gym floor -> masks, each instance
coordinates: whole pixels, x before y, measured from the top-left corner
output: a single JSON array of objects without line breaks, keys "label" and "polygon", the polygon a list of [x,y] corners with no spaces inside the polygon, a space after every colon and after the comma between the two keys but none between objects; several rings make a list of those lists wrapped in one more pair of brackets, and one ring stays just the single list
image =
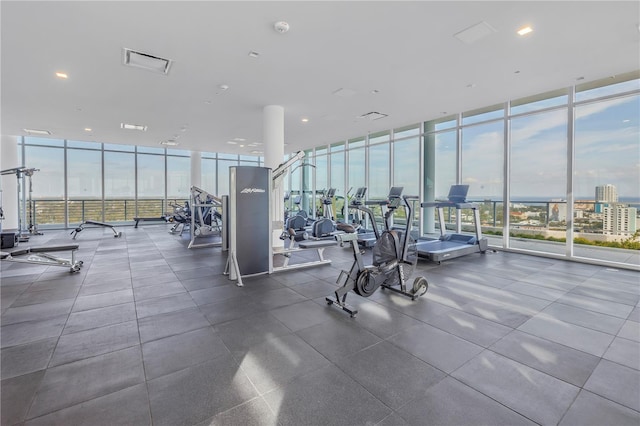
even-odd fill
[{"label": "gym floor", "polygon": [[[470,255],[438,265],[421,260],[413,274],[427,277],[429,293],[415,301],[382,289],[366,300],[351,292],[347,300],[360,310],[355,319],[323,300],[334,291],[339,271],[350,267],[353,257],[349,248],[329,248],[325,252],[332,265],[245,279],[241,289],[223,275],[227,256],[217,248],[187,249],[188,236],[169,235],[166,225],[143,225],[137,229],[122,226],[123,236],[115,239],[110,230],[87,229],[74,241],[80,245],[77,257],[85,263],[80,273],[70,274],[66,268],[1,262],[1,419],[2,425],[406,425],[517,425],[521,424],[602,425],[640,425],[640,273],[503,252]],[[47,231],[22,245],[70,244],[69,231]],[[290,263],[313,260],[314,253],[300,253]]]}]

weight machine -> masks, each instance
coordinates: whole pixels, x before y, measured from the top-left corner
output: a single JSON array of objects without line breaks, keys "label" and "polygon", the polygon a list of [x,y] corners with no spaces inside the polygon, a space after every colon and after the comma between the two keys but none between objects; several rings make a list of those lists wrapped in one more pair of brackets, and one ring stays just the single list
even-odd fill
[{"label": "weight machine", "polygon": [[195,239],[201,237],[218,236],[222,237],[223,217],[221,212],[223,205],[222,199],[209,193],[198,187],[192,185],[191,190],[191,207],[190,242],[187,248],[197,248],[217,246],[222,246],[222,241],[196,244]]},{"label": "weight machine", "polygon": [[[33,235],[42,235],[37,228],[35,211],[32,196],[32,177],[35,172],[40,171],[40,169],[23,167],[17,167],[15,168],[7,169],[0,171],[0,175],[4,175],[15,174],[17,181],[18,215],[18,241],[23,242],[27,242],[29,238],[28,232]],[[24,182],[24,178],[25,176],[29,178],[28,194],[29,216],[29,223],[28,228],[23,228],[27,221],[26,215],[27,209],[26,207],[27,203],[26,190]],[[21,179],[23,183],[21,186]],[[22,210],[20,207],[22,204]]]}]

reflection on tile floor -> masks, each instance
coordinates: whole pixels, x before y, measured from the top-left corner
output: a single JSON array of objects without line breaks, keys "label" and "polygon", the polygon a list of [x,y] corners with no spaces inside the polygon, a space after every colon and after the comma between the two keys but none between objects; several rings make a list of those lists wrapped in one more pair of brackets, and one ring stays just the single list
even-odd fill
[{"label": "reflection on tile floor", "polygon": [[[640,273],[504,252],[469,255],[438,265],[421,260],[413,273],[428,279],[429,293],[414,301],[385,289],[363,299],[351,292],[346,300],[360,311],[354,319],[323,300],[334,290],[340,270],[349,268],[354,257],[348,248],[335,247],[324,250],[332,264],[245,279],[242,289],[223,275],[227,258],[219,248],[187,249],[188,238],[169,234],[165,225],[123,227],[123,237],[114,240],[110,231],[93,230],[77,238],[82,271],[72,275],[64,268],[1,262],[1,425],[327,425],[391,425],[640,424]],[[21,245],[70,244],[68,231],[49,231]],[[294,253],[291,264],[314,260],[315,253]]]}]

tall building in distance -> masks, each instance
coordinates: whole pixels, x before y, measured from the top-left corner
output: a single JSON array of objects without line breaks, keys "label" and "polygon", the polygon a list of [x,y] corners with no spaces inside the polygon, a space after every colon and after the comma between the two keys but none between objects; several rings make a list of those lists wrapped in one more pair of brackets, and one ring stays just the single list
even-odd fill
[{"label": "tall building in distance", "polygon": [[603,234],[608,235],[631,236],[637,231],[636,223],[637,209],[618,203],[613,203],[603,208]]},{"label": "tall building in distance", "polygon": [[617,188],[611,184],[603,185],[596,186],[595,191],[595,199],[596,203],[614,203],[618,202],[618,197]]}]

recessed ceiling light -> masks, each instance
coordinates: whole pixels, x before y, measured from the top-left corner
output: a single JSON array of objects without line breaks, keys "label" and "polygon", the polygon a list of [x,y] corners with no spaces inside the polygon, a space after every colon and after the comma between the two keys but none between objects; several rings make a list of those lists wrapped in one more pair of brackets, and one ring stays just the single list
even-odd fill
[{"label": "recessed ceiling light", "polygon": [[257,58],[261,55],[258,52],[254,51],[250,51],[248,54],[248,56],[253,58]]},{"label": "recessed ceiling light", "polygon": [[251,153],[254,154],[261,154],[264,152],[262,151],[256,150],[252,150]]},{"label": "recessed ceiling light", "polygon": [[24,131],[30,135],[51,135],[51,132],[47,130],[28,129],[27,130],[26,128],[22,130]]},{"label": "recessed ceiling light", "polygon": [[85,131],[87,132],[91,132],[92,130],[93,129],[86,127],[88,128],[84,128]]},{"label": "recessed ceiling light", "polygon": [[161,145],[172,146],[176,146],[180,144],[176,141],[172,140],[167,140],[165,141],[161,141],[160,143]]},{"label": "recessed ceiling light", "polygon": [[305,123],[309,122],[309,119],[305,117],[300,120]]},{"label": "recessed ceiling light", "polygon": [[532,32],[533,30],[531,26],[526,26],[521,28],[516,32],[521,36],[523,36]]},{"label": "recessed ceiling light", "polygon": [[233,138],[233,141],[240,142],[245,142],[246,140],[245,138],[241,138],[235,137],[237,138]]},{"label": "recessed ceiling light", "polygon": [[68,75],[66,73],[62,72],[56,72],[56,77],[63,79],[68,79]]},{"label": "recessed ceiling light", "polygon": [[142,125],[130,124],[125,123],[121,123],[121,127],[122,129],[133,130],[145,131],[147,130],[147,126]]},{"label": "recessed ceiling light", "polygon": [[472,84],[469,84],[465,87],[469,88],[473,88],[476,87],[476,84],[474,83],[470,83]]},{"label": "recessed ceiling light", "polygon": [[227,144],[235,145],[238,143],[235,141],[230,141],[232,140],[228,141],[227,140]]}]

